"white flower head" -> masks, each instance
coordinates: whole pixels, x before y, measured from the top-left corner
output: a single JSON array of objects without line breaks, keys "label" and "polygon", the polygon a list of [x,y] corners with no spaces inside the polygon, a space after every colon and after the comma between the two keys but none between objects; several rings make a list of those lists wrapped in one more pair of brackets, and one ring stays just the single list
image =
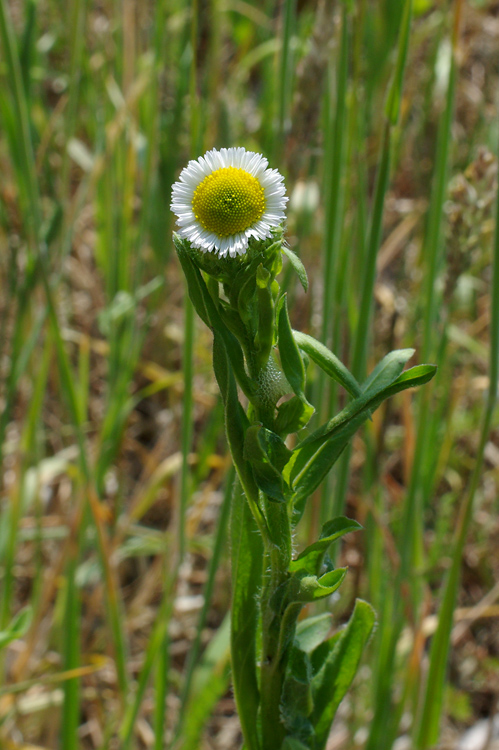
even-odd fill
[{"label": "white flower head", "polygon": [[173,185],[171,209],[177,216],[178,234],[189,241],[193,247],[205,252],[215,252],[219,257],[243,255],[247,249],[250,238],[263,240],[271,236],[271,230],[282,223],[287,200],[282,175],[275,169],[268,169],[268,160],[261,155],[239,147],[219,150],[213,149],[197,160],[191,160],[181,173],[178,181]]}]

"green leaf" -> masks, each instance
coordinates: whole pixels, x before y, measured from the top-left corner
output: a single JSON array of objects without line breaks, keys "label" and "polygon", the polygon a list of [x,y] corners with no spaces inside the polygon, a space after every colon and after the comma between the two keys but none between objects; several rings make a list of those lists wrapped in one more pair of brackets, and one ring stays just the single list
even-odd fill
[{"label": "green leaf", "polygon": [[293,330],[293,336],[299,348],[303,351],[330,377],[344,387],[351,396],[356,397],[360,396],[362,392],[361,388],[355,378],[340,360],[324,345],[309,335]]},{"label": "green leaf", "polygon": [[297,396],[293,396],[292,398],[284,402],[278,407],[275,425],[276,432],[282,435],[287,435],[291,433],[297,432],[307,425],[315,411],[314,407]]},{"label": "green leaf", "polygon": [[315,575],[311,575],[299,576],[300,585],[298,593],[296,597],[297,601],[306,602],[318,601],[329,596],[337,590],[343,581],[347,572],[347,568],[338,568],[324,574],[319,578]]},{"label": "green leaf", "polygon": [[254,311],[256,294],[256,275],[250,275],[241,288],[237,298],[237,308],[241,319],[247,323],[251,322],[252,320],[256,326],[256,320],[254,315]]},{"label": "green leaf", "polygon": [[243,450],[246,430],[249,426],[249,422],[239,402],[235,380],[222,337],[215,329],[213,347],[213,363],[215,375],[220,389],[224,406],[225,421],[227,438],[235,466],[245,492],[250,498],[258,498],[258,491],[251,467],[245,458]]},{"label": "green leaf", "polygon": [[260,264],[257,269],[256,279],[257,285],[258,311],[258,324],[255,339],[255,345],[258,351],[260,366],[263,367],[268,359],[274,343],[274,301],[271,289],[271,283],[272,281],[270,273]]},{"label": "green leaf", "polygon": [[289,494],[289,488],[282,476],[282,469],[289,459],[291,452],[279,436],[263,427],[260,423],[245,430],[243,456],[251,464],[257,485],[269,498],[278,502],[284,502]]},{"label": "green leaf", "polygon": [[0,649],[3,648],[13,641],[24,636],[30,626],[32,619],[32,610],[31,606],[28,606],[19,611],[11,621],[5,631],[0,631]]},{"label": "green leaf", "polygon": [[325,523],[322,528],[319,540],[309,546],[294,560],[290,563],[290,571],[295,572],[300,570],[304,570],[311,574],[318,575],[322,566],[325,555],[329,547],[333,542],[349,532],[356,531],[362,528],[360,524],[353,520],[343,517],[339,517]]},{"label": "green leaf", "polygon": [[199,316],[208,327],[212,327],[209,314],[205,302],[198,276],[195,272],[197,270],[186,251],[184,245],[184,241],[174,232],[173,240],[182,268],[188,284],[189,296]]},{"label": "green leaf", "polygon": [[281,700],[281,716],[287,732],[297,739],[308,743],[313,736],[313,728],[308,716],[312,713],[313,707],[311,688],[312,671],[308,655],[297,648],[292,648],[290,652]]},{"label": "green leaf", "polygon": [[282,251],[287,257],[298,276],[301,284],[305,292],[309,291],[308,290],[308,279],[307,275],[306,270],[300,258],[288,247],[282,245]]},{"label": "green leaf", "polygon": [[358,428],[385,399],[405,389],[424,384],[432,378],[436,371],[436,367],[432,365],[421,365],[400,374],[405,361],[411,356],[412,350],[403,350],[397,352],[393,352],[382,360],[367,380],[362,395],[350,403],[337,415],[315,431],[295,449],[293,456],[283,472],[286,480],[295,491],[296,495],[295,504],[298,504],[315,490],[334,464]]},{"label": "green leaf", "polygon": [[264,555],[262,540],[248,505],[242,493],[235,488],[232,506],[231,532],[232,586],[231,632],[232,677],[235,697],[242,729],[247,750],[261,750],[257,727],[258,723],[257,718],[260,700],[257,675],[257,659],[256,650],[258,619],[258,603]]},{"label": "green leaf", "polygon": [[286,445],[280,436],[260,425],[258,431],[258,439],[268,459],[277,470],[281,472],[291,456],[292,452]]},{"label": "green leaf", "polygon": [[400,350],[395,350],[386,355],[377,365],[362,386],[362,393],[367,396],[374,395],[382,390],[392,383],[399,376],[408,360],[414,355],[415,350],[411,348]]},{"label": "green leaf", "polygon": [[187,281],[189,296],[199,316],[213,332],[217,331],[222,339],[237,380],[245,395],[250,396],[254,394],[255,386],[246,373],[242,349],[237,339],[224,323],[211,296],[199,269],[193,262],[186,250],[183,241],[174,233],[174,243]]},{"label": "green leaf", "polygon": [[392,125],[396,125],[399,118],[402,96],[404,72],[409,44],[411,22],[412,18],[412,0],[406,0],[400,30],[398,49],[397,60],[385,107],[385,115]]},{"label": "green leaf", "polygon": [[309,748],[300,741],[293,737],[286,737],[283,742],[282,747],[281,745],[281,750],[309,750]]},{"label": "green leaf", "polygon": [[318,645],[324,641],[331,628],[332,622],[332,617],[330,613],[323,613],[298,622],[296,629],[295,642],[299,649],[307,653],[311,653]]},{"label": "green leaf", "polygon": [[437,367],[434,365],[420,365],[409,369],[401,374],[397,379],[384,393],[384,398],[387,398],[403,390],[423,385],[430,381],[436,373]]},{"label": "green leaf", "polygon": [[331,649],[322,667],[318,673],[312,680],[312,688],[314,707],[312,718],[316,737],[314,750],[323,750],[326,745],[331,725],[338,707],[345,695],[356,673],[364,647],[370,637],[375,621],[375,613],[371,606],[362,600],[357,600],[351,617],[345,629],[331,639]]},{"label": "green leaf", "polygon": [[287,297],[285,294],[279,302],[278,315],[279,352],[284,373],[295,394],[305,400],[304,392],[305,384],[305,370],[303,361],[293,335],[289,319],[287,307]]},{"label": "green leaf", "polygon": [[286,498],[286,490],[289,490],[280,473],[269,461],[258,439],[257,431],[260,429],[260,425],[247,429],[244,439],[244,449],[243,454],[245,459],[251,464],[255,480],[260,490],[266,494],[269,498],[278,502],[285,502]]},{"label": "green leaf", "polygon": [[182,734],[182,750],[197,750],[201,743],[201,736],[207,721],[216,704],[228,687],[230,671],[230,619],[227,614],[215,635],[206,648],[194,672],[192,687],[192,693],[187,706],[185,723]]}]

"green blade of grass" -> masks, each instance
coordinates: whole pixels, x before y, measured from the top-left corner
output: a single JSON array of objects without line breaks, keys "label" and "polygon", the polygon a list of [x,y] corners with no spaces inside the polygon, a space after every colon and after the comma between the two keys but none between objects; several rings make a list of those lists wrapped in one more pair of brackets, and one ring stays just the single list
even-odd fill
[{"label": "green blade of grass", "polygon": [[[423,506],[422,487],[426,453],[435,449],[427,443],[433,417],[431,411],[431,388],[427,388],[418,398],[417,432],[410,481],[403,508],[402,525],[399,542],[400,556],[400,565],[394,590],[396,598],[392,618],[392,625],[387,628],[386,649],[379,662],[379,679],[376,683],[376,709],[367,750],[374,750],[382,737],[390,742],[394,742],[398,729],[395,717],[400,715],[402,708],[395,712],[391,711],[391,703],[396,647],[404,622],[402,588],[406,587],[413,607],[418,608],[420,599],[421,579],[417,576],[411,575],[411,571],[420,569],[422,565]],[[440,249],[445,191],[449,166],[449,147],[455,96],[456,59],[455,54],[456,36],[461,9],[459,2],[455,11],[454,49],[447,88],[445,109],[440,122],[430,213],[425,241],[425,258],[428,265],[425,302],[423,356],[430,356],[434,333],[436,306],[436,279],[441,266]],[[390,728],[387,736],[388,724]]]},{"label": "green blade of grass", "polygon": [[[323,297],[323,315],[321,337],[323,343],[328,347],[331,334],[331,322],[335,319],[337,310],[333,311],[336,267],[336,258],[338,253],[342,227],[342,218],[346,183],[344,175],[345,163],[345,144],[347,128],[347,100],[349,43],[348,12],[345,4],[342,12],[341,31],[338,56],[336,88],[336,109],[334,117],[331,111],[331,99],[330,92],[326,92],[326,102],[328,110],[328,123],[326,131],[326,150],[324,172],[324,188],[326,207],[326,221],[324,235],[324,274]],[[324,377],[319,380],[321,386],[318,393],[317,411],[323,417],[328,415],[323,414],[322,403],[324,395]]]},{"label": "green blade of grass", "polygon": [[235,470],[232,465],[226,477],[226,487],[223,502],[220,510],[212,556],[209,564],[207,578],[203,593],[204,597],[202,609],[198,620],[195,638],[189,653],[181,697],[181,705],[176,735],[180,734],[185,717],[185,712],[188,706],[191,692],[192,681],[195,669],[198,662],[201,646],[201,637],[206,624],[207,615],[211,604],[216,574],[219,567],[225,542],[232,495],[234,490]]},{"label": "green blade of grass", "polygon": [[431,644],[429,669],[427,677],[422,710],[415,730],[415,747],[419,750],[425,750],[437,744],[444,699],[445,681],[453,618],[460,576],[464,546],[472,517],[475,496],[481,477],[485,447],[488,441],[497,400],[499,372],[499,191],[496,198],[496,222],[493,249],[493,258],[490,317],[490,346],[489,387],[478,448],[472,475],[465,499],[461,507],[458,519],[451,567],[446,581],[438,619],[438,625]]},{"label": "green blade of grass", "polygon": [[[128,750],[132,746],[133,734],[135,723],[153,667],[159,655],[162,651],[167,637],[167,629],[173,607],[173,588],[172,579],[165,584],[162,600],[158,610],[155,625],[147,645],[143,665],[139,677],[135,694],[128,706],[119,733],[123,750]],[[163,682],[166,678],[166,674],[162,674],[158,692],[161,696]]]},{"label": "green blade of grass", "polygon": [[155,693],[155,701],[153,725],[154,729],[154,750],[165,750],[164,736],[166,707],[166,700],[168,692],[168,674],[170,659],[169,639],[168,632],[165,632],[163,641],[160,645],[157,657],[154,683]]},{"label": "green blade of grass", "polygon": [[277,98],[278,106],[276,137],[276,147],[274,151],[275,156],[282,151],[286,129],[286,123],[288,115],[290,96],[290,92],[292,88],[292,56],[291,41],[295,24],[296,4],[296,0],[284,0],[283,6],[282,29],[282,38],[280,52],[280,58],[278,82],[278,94]]},{"label": "green blade of grass", "polygon": [[[354,341],[351,371],[357,379],[362,380],[365,373],[366,361],[369,339],[369,330],[376,272],[376,261],[382,237],[384,206],[386,193],[389,185],[391,157],[392,132],[397,121],[399,110],[397,105],[402,96],[403,76],[406,62],[412,15],[412,0],[406,0],[399,35],[397,60],[387,101],[386,120],[384,128],[376,180],[370,226],[362,285],[359,315]],[[351,447],[347,447],[339,464],[338,480],[332,515],[341,515],[344,507],[348,483]]]}]

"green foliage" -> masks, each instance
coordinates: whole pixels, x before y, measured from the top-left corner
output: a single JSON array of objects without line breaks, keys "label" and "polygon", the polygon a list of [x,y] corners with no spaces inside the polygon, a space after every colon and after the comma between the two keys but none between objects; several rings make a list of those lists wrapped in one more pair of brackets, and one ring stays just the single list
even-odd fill
[{"label": "green foliage", "polygon": [[258,606],[258,598],[263,565],[263,546],[261,537],[257,533],[257,526],[244,495],[236,488],[233,499],[231,521],[232,593],[231,626],[231,643],[232,677],[239,716],[248,750],[257,750],[261,747],[257,727],[257,718],[260,701],[257,672],[257,654],[256,649],[259,611]]},{"label": "green foliage", "polygon": [[0,650],[13,641],[25,635],[31,623],[32,617],[32,610],[29,606],[22,610],[14,617],[5,630],[0,631]]},{"label": "green foliage", "polygon": [[[226,279],[229,302],[220,300],[217,275],[204,278],[186,241],[174,240],[187,279],[192,301],[202,318],[213,331],[213,366],[224,404],[226,431],[231,453],[247,502],[239,496],[233,506],[232,535],[233,561],[232,660],[234,690],[246,745],[251,750],[269,750],[278,746],[323,750],[336,709],[355,676],[360,658],[374,624],[374,612],[368,604],[358,601],[348,626],[330,639],[324,639],[330,620],[315,618],[296,627],[303,605],[329,598],[342,584],[348,569],[324,564],[330,545],[347,533],[360,529],[359,523],[340,516],[324,524],[319,539],[291,560],[291,532],[302,516],[306,499],[316,490],[359,427],[385,399],[401,391],[429,382],[437,368],[424,364],[402,372],[414,349],[391,352],[377,365],[362,387],[332,353],[313,338],[292,332],[285,293],[279,297],[279,288],[272,271],[276,271],[274,247],[260,249],[257,267],[249,259],[242,271],[236,267],[233,285]],[[312,410],[306,398],[306,368],[299,346],[329,375],[356,397],[338,414],[289,449],[280,435],[299,430],[307,422]],[[247,416],[239,403],[236,379],[250,400]],[[277,343],[282,373],[277,369],[272,349]],[[279,398],[290,391],[295,395],[278,407]],[[260,389],[243,387],[253,376]],[[257,630],[262,632],[260,657],[257,652]],[[264,574],[262,552],[270,569]],[[220,274],[214,263],[211,272]],[[300,276],[299,264],[292,263]]]},{"label": "green foliage", "polygon": [[331,544],[344,535],[350,532],[358,530],[362,528],[356,521],[346,518],[339,517],[324,524],[318,540],[303,550],[292,563],[290,567],[291,571],[305,570],[310,573],[318,575],[323,564],[325,556]]},{"label": "green foliage", "polygon": [[[221,651],[203,650],[206,633],[225,616],[225,593],[217,588],[230,546],[219,535],[211,558],[213,527],[187,515],[191,498],[217,497],[223,470],[220,431],[223,418],[246,497],[233,517],[231,546],[239,588],[233,636],[235,692],[247,736],[261,750],[262,730],[286,717],[270,750],[315,748],[312,680],[340,635],[323,599],[306,607],[313,617],[297,621],[304,601],[334,590],[344,575],[329,547],[338,528],[356,529],[354,521],[343,520],[346,505],[365,520],[358,594],[377,604],[378,626],[370,652],[372,679],[359,685],[351,727],[373,715],[366,750],[393,747],[402,716],[413,715],[412,742],[421,749],[436,744],[445,711],[454,612],[461,578],[463,542],[474,545],[473,508],[480,499],[480,545],[487,542],[494,467],[483,459],[494,416],[499,337],[497,237],[490,269],[495,165],[490,153],[475,166],[491,180],[488,192],[468,175],[458,186],[479,208],[464,228],[448,199],[449,176],[462,171],[483,143],[495,149],[492,3],[473,0],[473,14],[463,12],[464,3],[387,0],[377,3],[210,3],[159,0],[152,4],[71,2],[62,21],[56,2],[0,2],[0,452],[2,463],[0,546],[0,691],[8,708],[0,718],[0,746],[28,734],[33,744],[77,747],[90,700],[106,746],[114,741],[137,750],[137,718],[152,726],[155,750],[162,748],[176,721],[174,744],[196,747],[215,700],[227,684],[227,619],[216,640]],[[178,248],[195,310],[215,335],[215,367],[224,403],[215,406],[203,326],[198,327],[171,255],[170,187],[185,161],[211,147],[239,144],[264,153],[285,175],[290,201],[286,245],[281,231],[236,260]],[[181,674],[167,633],[181,564],[193,552],[211,562],[193,647]],[[363,379],[385,350],[414,344],[420,361],[439,364],[439,377],[419,394],[408,394],[374,414],[385,398],[431,379],[434,366],[422,364],[404,372],[399,353]],[[429,675],[421,671],[416,648],[409,659],[401,647],[409,629],[421,634],[429,603],[439,619],[429,652]],[[51,678],[63,692],[63,704],[25,715],[16,697],[30,688],[49,699]],[[97,667],[103,653],[113,679],[93,698],[79,670]],[[485,592],[495,566],[493,551],[480,549],[475,584]],[[275,712],[261,716],[261,670],[269,677]],[[167,695],[179,695],[179,716],[165,709]],[[350,590],[333,605],[342,622]],[[442,492],[447,516],[460,522],[442,527]],[[261,659],[264,646],[279,657],[270,664]],[[150,591],[151,600],[136,613],[135,602]],[[306,186],[307,206],[294,201]],[[469,106],[454,110],[463,93]],[[357,428],[363,436],[349,452]],[[485,402],[480,383],[491,385]]]},{"label": "green foliage", "polygon": [[278,334],[279,350],[282,368],[287,379],[296,395],[304,400],[305,376],[305,369],[301,355],[294,339],[288,315],[286,295],[281,298],[278,308]]},{"label": "green foliage", "polygon": [[311,660],[314,667],[314,676],[312,680],[312,691],[314,703],[313,719],[316,737],[315,748],[321,750],[325,747],[333,718],[340,703],[347,691],[356,673],[363,649],[371,634],[375,621],[375,615],[372,606],[358,599],[351,617],[345,629],[327,642],[327,647],[321,653],[322,665],[319,658],[314,665],[314,654],[318,654],[320,646],[312,653]]}]

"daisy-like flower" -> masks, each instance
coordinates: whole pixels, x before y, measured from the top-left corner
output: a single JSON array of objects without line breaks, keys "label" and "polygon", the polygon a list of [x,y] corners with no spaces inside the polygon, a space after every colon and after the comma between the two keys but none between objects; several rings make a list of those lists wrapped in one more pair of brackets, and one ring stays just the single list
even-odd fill
[{"label": "daisy-like flower", "polygon": [[271,230],[280,225],[285,217],[286,198],[282,175],[275,169],[268,169],[268,160],[261,155],[240,147],[209,151],[197,160],[191,160],[181,173],[178,181],[173,185],[171,209],[177,215],[178,234],[189,241],[193,247],[205,252],[215,252],[221,257],[245,254],[250,238],[263,240],[271,235]]}]

